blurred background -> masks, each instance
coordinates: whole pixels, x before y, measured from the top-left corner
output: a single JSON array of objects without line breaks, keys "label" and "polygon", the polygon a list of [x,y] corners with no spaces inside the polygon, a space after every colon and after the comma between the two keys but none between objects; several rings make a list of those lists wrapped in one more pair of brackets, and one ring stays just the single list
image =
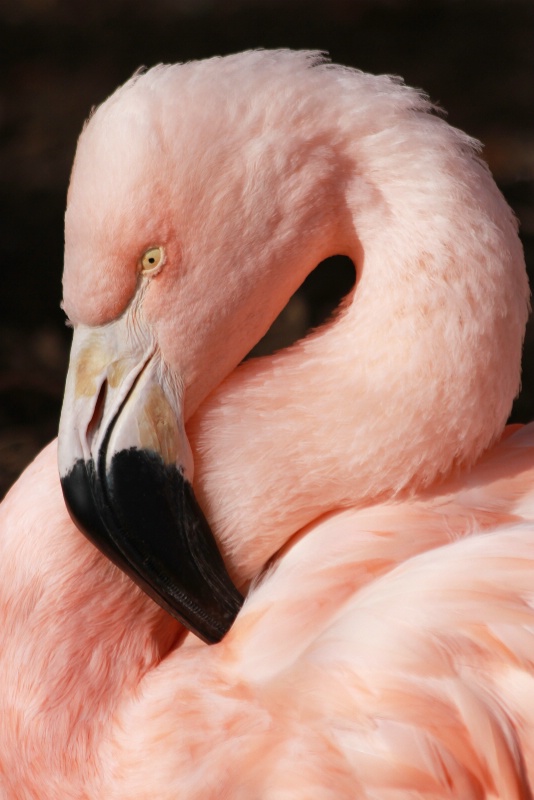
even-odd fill
[{"label": "blurred background", "polygon": [[[368,71],[402,75],[407,83],[423,88],[448,114],[448,121],[484,141],[484,154],[503,192],[518,216],[530,275],[534,276],[534,0],[91,0],[0,0],[0,229],[2,276],[0,287],[0,498],[31,458],[56,433],[70,338],[60,311],[64,207],[69,174],[78,134],[92,106],[99,103],[141,65],[197,59],[254,47],[316,48],[328,52],[333,60]],[[351,285],[344,264],[328,279],[320,272],[289,309],[269,346],[275,347],[319,320]],[[534,332],[532,323],[527,333],[522,392],[513,409],[513,421],[534,420]]]}]

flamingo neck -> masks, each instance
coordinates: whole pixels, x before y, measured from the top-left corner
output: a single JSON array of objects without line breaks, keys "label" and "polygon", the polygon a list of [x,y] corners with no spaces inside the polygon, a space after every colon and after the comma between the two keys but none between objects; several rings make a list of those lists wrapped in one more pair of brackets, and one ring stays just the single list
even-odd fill
[{"label": "flamingo neck", "polygon": [[[75,529],[64,506],[57,474],[56,441],[43,450],[0,505],[1,555],[0,608],[7,623],[0,632],[0,666],[3,694],[2,718],[10,721],[0,741],[0,760],[8,796],[19,797],[24,786],[28,797],[86,796],[84,787],[91,785],[94,791],[90,796],[101,796],[95,788],[102,769],[98,743],[108,734],[117,705],[138,688],[139,682],[172,648],[182,628],[138,590]],[[21,536],[21,521],[26,535]]]},{"label": "flamingo neck", "polygon": [[[433,236],[417,232],[420,207],[393,220],[387,232],[377,235],[375,220],[359,215],[360,240],[348,251],[358,268],[357,286],[334,320],[287,350],[243,364],[225,379],[190,420],[188,432],[195,457],[195,490],[238,582],[245,582],[257,575],[269,558],[294,535],[322,515],[342,508],[366,505],[412,493],[439,482],[453,471],[468,470],[503,431],[520,380],[520,355],[528,297],[514,223],[507,211],[487,173],[479,169],[495,202],[494,214],[482,216],[477,198],[467,191],[457,210],[451,204],[447,234],[432,253],[427,249]],[[480,228],[480,241],[473,238],[470,225]],[[400,254],[392,264],[390,252]],[[494,238],[488,254],[488,235]]]}]

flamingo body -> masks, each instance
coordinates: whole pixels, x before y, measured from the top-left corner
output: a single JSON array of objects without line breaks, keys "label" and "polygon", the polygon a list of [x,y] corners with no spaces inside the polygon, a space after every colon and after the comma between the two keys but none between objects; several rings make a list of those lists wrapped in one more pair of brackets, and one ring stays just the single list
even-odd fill
[{"label": "flamingo body", "polygon": [[[175,622],[131,585],[76,531],[63,507],[55,472],[56,444],[44,450],[9,494],[1,508],[2,540],[2,614],[11,624],[2,628],[2,785],[5,797],[69,797],[150,798],[156,790],[162,798],[276,797],[371,798],[376,796],[527,798],[533,778],[534,700],[532,619],[534,428],[528,425],[497,445],[463,481],[452,481],[418,499],[338,512],[306,531],[251,592],[232,630],[218,646],[209,649],[190,634],[183,640]],[[24,561],[24,547],[29,550],[25,572],[7,567]]]},{"label": "flamingo body", "polygon": [[[502,432],[519,382],[520,351],[528,307],[528,287],[514,219],[468,139],[431,114],[425,100],[399,83],[325,65],[315,55],[268,51],[154,70],[133,79],[95,112],[81,137],[70,189],[66,222],[65,307],[76,329],[58,447],[62,481],[71,456],[95,465],[114,514],[124,510],[124,496],[113,494],[114,456],[129,449],[158,451],[165,466],[176,459],[205,513],[230,576],[247,598],[223,640],[209,648],[151,600],[77,531],[62,497],[53,442],[31,464],[0,506],[0,794],[6,798],[214,799],[445,798],[528,800],[534,780],[534,426]],[[346,252],[356,264],[357,284],[332,321],[286,351],[237,366],[314,265],[333,252]],[[105,510],[102,536],[111,531],[111,557],[121,565],[129,554]]]}]

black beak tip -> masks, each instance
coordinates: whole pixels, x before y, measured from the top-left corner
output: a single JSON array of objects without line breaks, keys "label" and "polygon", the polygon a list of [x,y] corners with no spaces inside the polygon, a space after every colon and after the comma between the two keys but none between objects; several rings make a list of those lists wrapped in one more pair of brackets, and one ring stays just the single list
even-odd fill
[{"label": "black beak tip", "polygon": [[96,462],[78,460],[61,480],[65,500],[73,521],[92,542],[161,606],[206,642],[213,643],[220,641],[231,627],[243,603],[243,598],[231,581],[210,528],[196,500],[191,486],[176,466],[166,465],[158,453],[133,448],[114,453],[108,470],[101,466],[106,462],[102,453]]}]

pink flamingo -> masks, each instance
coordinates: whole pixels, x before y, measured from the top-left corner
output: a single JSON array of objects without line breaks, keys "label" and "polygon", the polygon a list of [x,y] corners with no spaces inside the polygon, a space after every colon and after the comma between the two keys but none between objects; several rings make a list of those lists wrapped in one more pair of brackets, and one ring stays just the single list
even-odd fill
[{"label": "pink flamingo", "polygon": [[[110,559],[79,534],[66,509],[57,472],[55,441],[41,453],[9,493],[0,510],[0,727],[0,796],[7,798],[233,798],[336,798],[530,798],[534,775],[534,426],[502,434],[520,379],[520,353],[528,306],[528,289],[516,224],[470,139],[432,114],[427,100],[397,81],[326,64],[316,53],[256,52],[151,70],[133,78],[93,113],[80,138],[68,196],[63,301],[75,331],[59,440],[60,477],[71,514]],[[356,265],[357,285],[331,321],[285,351],[237,366],[314,266],[332,253],[346,253]],[[175,616],[154,604],[113,561]]]}]

